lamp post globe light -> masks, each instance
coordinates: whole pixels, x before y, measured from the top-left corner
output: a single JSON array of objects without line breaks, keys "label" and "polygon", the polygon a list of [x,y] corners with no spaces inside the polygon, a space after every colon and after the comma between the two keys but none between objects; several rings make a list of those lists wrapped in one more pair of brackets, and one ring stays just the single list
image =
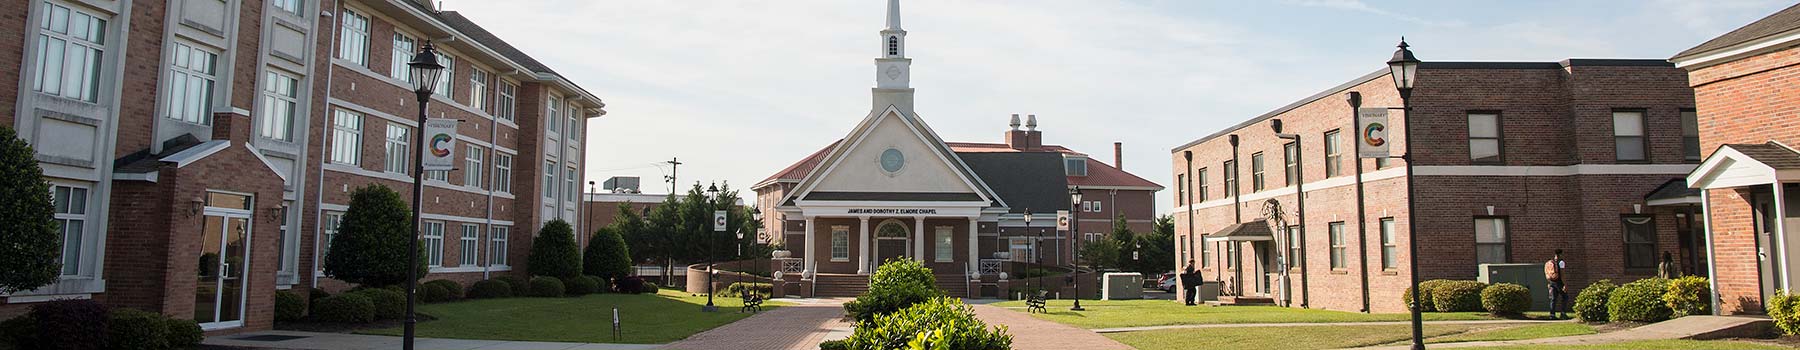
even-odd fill
[{"label": "lamp post globe light", "polygon": [[[713,301],[713,279],[716,271],[714,265],[713,267],[716,251],[716,244],[707,244],[708,248],[706,273],[707,275],[707,302],[702,309],[703,312],[714,312],[718,310]],[[708,207],[708,212],[715,211],[719,195],[719,190],[715,182],[710,185],[706,190]],[[716,242],[716,239],[708,239],[709,242]]]},{"label": "lamp post globe light", "polygon": [[418,273],[415,265],[418,259],[418,240],[422,236],[423,222],[421,216],[422,212],[423,184],[424,129],[427,117],[426,109],[431,96],[444,67],[440,64],[434,46],[427,40],[408,64],[410,76],[415,85],[414,89],[417,99],[419,110],[413,136],[414,153],[412,217],[415,237],[408,241],[406,292],[406,315],[403,328],[403,350],[414,350],[415,337],[416,315],[415,311]]},{"label": "lamp post globe light", "polygon": [[[1410,118],[1410,96],[1415,83],[1416,72],[1421,61],[1415,58],[1403,36],[1388,64],[1391,76],[1402,101],[1402,121],[1406,139],[1405,146],[1405,154],[1401,157],[1406,163],[1407,211],[1409,256],[1410,282],[1413,290],[1418,290],[1420,282],[1419,269],[1417,219],[1410,216],[1415,214],[1417,197],[1413,177],[1414,157]],[[1411,302],[1412,349],[1424,350],[1422,326],[1422,312],[1420,308],[1420,293],[1414,293]]]},{"label": "lamp post globe light", "polygon": [[[1075,237],[1074,250],[1074,255],[1078,258],[1075,259],[1077,266],[1074,276],[1079,276],[1080,252],[1080,245],[1084,239],[1080,233],[1079,226],[1078,211],[1076,210],[1082,201],[1083,195],[1079,187],[1077,186],[1070,189],[1071,203],[1070,217],[1071,235]],[[1080,282],[1081,278],[1077,277],[1072,280],[1074,287],[1074,302],[1071,311],[1084,311],[1080,303]]]}]

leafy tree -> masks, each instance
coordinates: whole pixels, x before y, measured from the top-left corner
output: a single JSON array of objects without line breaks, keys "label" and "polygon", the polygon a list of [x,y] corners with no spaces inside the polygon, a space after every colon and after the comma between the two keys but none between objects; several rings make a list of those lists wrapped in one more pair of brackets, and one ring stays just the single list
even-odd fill
[{"label": "leafy tree", "polygon": [[618,220],[612,225],[600,228],[590,240],[583,257],[583,272],[587,275],[596,276],[609,281],[629,275],[631,271],[631,261],[625,241],[620,234],[621,226]]},{"label": "leafy tree", "polygon": [[532,276],[546,276],[558,278],[571,278],[581,274],[581,264],[580,250],[574,239],[572,226],[559,218],[547,223],[534,240],[528,258],[528,270]]},{"label": "leafy tree", "polygon": [[1121,245],[1119,241],[1109,237],[1109,238],[1097,240],[1093,242],[1084,242],[1080,250],[1081,262],[1095,269],[1104,269],[1120,267],[1120,257]]},{"label": "leafy tree", "polygon": [[30,144],[19,138],[11,127],[0,126],[0,243],[0,279],[0,294],[36,289],[56,281],[61,269],[60,261],[61,241],[58,224],[54,219],[49,184],[43,180],[42,170],[35,159],[35,152]]},{"label": "leafy tree", "polygon": [[1121,254],[1120,258],[1126,265],[1126,270],[1148,274],[1156,274],[1168,271],[1174,268],[1174,228],[1172,217],[1167,214],[1156,219],[1155,228],[1152,232],[1134,235],[1136,242],[1130,248],[1138,253],[1138,260],[1132,261],[1129,251]]},{"label": "leafy tree", "polygon": [[[349,206],[331,243],[324,267],[326,275],[346,282],[376,287],[397,285],[406,282],[408,265],[406,252],[409,239],[418,239],[410,209],[397,192],[377,183],[355,189],[352,193]],[[426,275],[426,254],[420,253],[411,266],[417,271],[416,278]]]}]

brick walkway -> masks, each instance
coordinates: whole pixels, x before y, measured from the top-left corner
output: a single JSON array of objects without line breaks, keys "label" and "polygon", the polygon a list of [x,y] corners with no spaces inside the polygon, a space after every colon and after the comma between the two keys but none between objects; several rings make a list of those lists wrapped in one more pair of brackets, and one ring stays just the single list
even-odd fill
[{"label": "brick walkway", "polygon": [[849,335],[851,325],[843,320],[844,310],[840,302],[810,303],[781,307],[701,333],[668,345],[663,349],[702,350],[750,349],[791,350],[816,350],[820,342],[829,339],[842,339]]},{"label": "brick walkway", "polygon": [[1131,350],[1132,348],[1112,340],[1092,331],[1056,323],[1036,318],[1025,313],[987,305],[972,305],[977,316],[991,326],[998,325],[1005,325],[1014,338],[1013,348],[1017,350],[1108,350],[1112,349]]}]

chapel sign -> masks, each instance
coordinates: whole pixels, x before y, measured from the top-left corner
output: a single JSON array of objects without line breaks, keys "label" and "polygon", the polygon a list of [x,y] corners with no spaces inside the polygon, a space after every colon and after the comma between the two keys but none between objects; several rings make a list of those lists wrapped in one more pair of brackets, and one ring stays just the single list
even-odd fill
[{"label": "chapel sign", "polygon": [[872,208],[854,208],[847,211],[848,214],[933,214],[937,214],[937,209],[924,208],[918,209],[906,209],[884,208],[880,209]]}]

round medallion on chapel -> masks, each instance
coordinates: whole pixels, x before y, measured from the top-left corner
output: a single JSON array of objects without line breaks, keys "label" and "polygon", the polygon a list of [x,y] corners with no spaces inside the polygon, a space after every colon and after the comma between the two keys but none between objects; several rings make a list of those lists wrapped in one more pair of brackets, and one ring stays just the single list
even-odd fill
[{"label": "round medallion on chapel", "polygon": [[903,169],[905,164],[905,157],[903,153],[897,149],[893,148],[889,148],[882,152],[879,159],[881,168],[884,172],[891,174],[896,173]]}]

